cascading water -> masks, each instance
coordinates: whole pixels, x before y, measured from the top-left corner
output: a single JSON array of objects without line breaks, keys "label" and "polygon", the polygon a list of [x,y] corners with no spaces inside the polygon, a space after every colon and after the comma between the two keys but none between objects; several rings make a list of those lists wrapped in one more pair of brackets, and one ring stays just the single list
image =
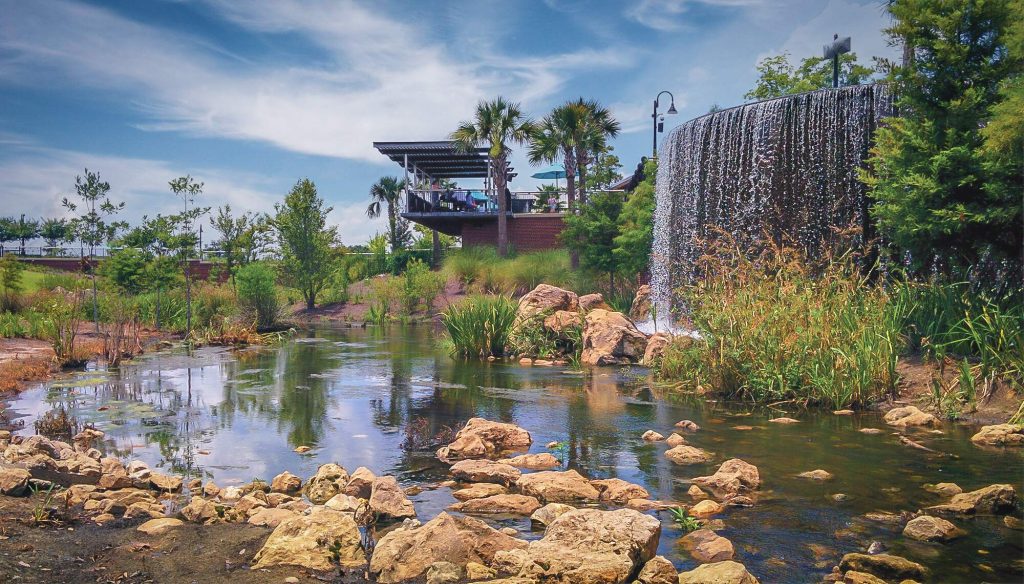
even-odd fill
[{"label": "cascading water", "polygon": [[867,154],[873,132],[882,118],[893,114],[892,98],[884,85],[861,85],[805,93],[745,105],[705,115],[685,123],[670,132],[661,145],[656,186],[656,204],[651,268],[652,300],[657,310],[660,331],[670,320],[673,290],[694,278],[694,265],[702,252],[700,243],[717,228],[740,238],[757,237],[765,233],[801,244],[812,256],[835,228],[853,227],[868,228],[865,189],[856,174]]}]

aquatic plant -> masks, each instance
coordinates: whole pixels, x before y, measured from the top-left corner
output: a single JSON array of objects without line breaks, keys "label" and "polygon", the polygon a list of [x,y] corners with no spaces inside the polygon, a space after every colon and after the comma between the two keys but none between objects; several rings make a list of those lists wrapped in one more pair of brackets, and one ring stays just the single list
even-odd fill
[{"label": "aquatic plant", "polygon": [[673,521],[682,531],[687,532],[695,531],[701,527],[699,520],[689,515],[687,511],[684,507],[676,507],[668,509]]},{"label": "aquatic plant", "polygon": [[897,360],[903,344],[899,320],[887,308],[888,296],[881,289],[867,286],[850,256],[843,256],[812,266],[800,250],[766,242],[753,254],[724,234],[720,240],[706,243],[709,253],[702,258],[699,268],[706,277],[679,290],[690,310],[690,317],[702,336],[698,339],[682,338],[668,346],[658,370],[661,377],[689,388],[764,403],[792,400],[807,403],[822,403],[835,408],[867,403],[895,390]]},{"label": "aquatic plant", "polygon": [[457,356],[479,358],[503,356],[509,343],[509,337],[516,317],[517,305],[511,298],[501,295],[496,296],[471,296],[460,303],[451,305],[441,314],[441,320],[453,345],[453,354]]},{"label": "aquatic plant", "polygon": [[40,486],[33,484],[29,486],[33,496],[37,496],[41,491],[44,496],[33,505],[32,514],[32,522],[37,525],[41,523],[51,520],[51,512],[50,505],[60,488],[54,483],[50,483],[49,487],[44,492]]},{"label": "aquatic plant", "polygon": [[79,431],[79,426],[78,421],[74,416],[69,416],[65,408],[62,404],[59,408],[47,412],[34,423],[34,427],[37,434],[53,439],[58,438],[62,438],[68,441]]},{"label": "aquatic plant", "polygon": [[387,324],[388,312],[386,305],[382,302],[371,302],[367,311],[366,320],[371,323],[380,326]]},{"label": "aquatic plant", "polygon": [[52,294],[42,303],[46,335],[54,351],[57,362],[63,365],[69,365],[76,361],[75,343],[83,307],[82,299],[83,295],[80,293]]}]

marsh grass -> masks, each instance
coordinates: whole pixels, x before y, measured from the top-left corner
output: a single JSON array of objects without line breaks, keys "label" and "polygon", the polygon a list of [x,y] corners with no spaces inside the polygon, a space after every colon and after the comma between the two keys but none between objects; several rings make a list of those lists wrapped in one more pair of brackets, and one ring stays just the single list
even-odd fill
[{"label": "marsh grass", "polygon": [[585,273],[571,270],[568,252],[562,249],[515,253],[506,258],[501,258],[493,247],[473,246],[451,251],[444,260],[442,271],[447,277],[456,279],[473,293],[516,295],[525,293],[542,283],[576,290],[593,288],[591,278]]},{"label": "marsh grass", "polygon": [[504,295],[489,296],[473,295],[459,303],[450,305],[441,315],[441,321],[451,341],[453,355],[468,358],[502,357],[509,345],[511,332],[516,317],[517,305],[515,301]]},{"label": "marsh grass", "polygon": [[692,322],[703,337],[696,340],[685,339],[669,346],[660,366],[659,376],[695,390],[761,403],[792,401],[807,404],[824,404],[834,408],[866,404],[894,391],[897,381],[896,364],[903,345],[899,317],[887,309],[888,297],[882,290],[867,286],[850,256],[834,258],[812,267],[798,250],[768,243],[753,251],[725,238],[708,246],[709,254],[701,259],[699,269],[705,276],[697,283],[679,291],[689,309]]}]

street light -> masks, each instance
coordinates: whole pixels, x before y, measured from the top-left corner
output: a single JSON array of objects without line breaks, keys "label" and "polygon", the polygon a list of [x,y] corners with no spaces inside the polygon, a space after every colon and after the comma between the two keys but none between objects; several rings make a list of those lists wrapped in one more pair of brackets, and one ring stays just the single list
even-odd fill
[{"label": "street light", "polygon": [[663,119],[659,124],[658,116],[659,98],[664,94],[668,94],[670,98],[670,106],[666,113],[672,115],[674,115],[678,113],[674,105],[674,97],[672,93],[668,91],[661,91],[654,100],[653,105],[652,120],[653,124],[652,147],[652,157],[657,158],[657,134],[664,131]]},{"label": "street light", "polygon": [[840,56],[851,51],[851,37],[846,37],[839,39],[838,34],[834,34],[832,43],[823,47],[823,58],[832,60],[833,68],[833,88],[839,88],[839,67]]}]

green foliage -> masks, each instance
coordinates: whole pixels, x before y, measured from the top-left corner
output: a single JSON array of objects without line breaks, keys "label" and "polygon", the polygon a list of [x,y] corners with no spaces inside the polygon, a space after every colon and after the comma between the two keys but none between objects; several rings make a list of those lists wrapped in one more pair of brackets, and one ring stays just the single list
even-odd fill
[{"label": "green foliage", "polygon": [[129,294],[138,294],[146,288],[148,283],[148,267],[152,257],[149,253],[135,248],[124,248],[113,254],[101,264],[100,272],[120,289]]},{"label": "green foliage", "polygon": [[221,236],[214,244],[221,253],[220,257],[224,260],[230,277],[234,283],[235,272],[238,267],[256,260],[260,253],[268,246],[270,237],[270,229],[269,220],[266,216],[253,213],[243,213],[237,217],[233,213],[229,204],[217,209],[217,215],[210,218],[210,224]]},{"label": "green foliage", "polygon": [[521,253],[508,258],[500,258],[493,247],[483,246],[473,246],[451,251],[444,259],[442,271],[448,278],[455,278],[470,290],[480,293],[522,294],[543,283],[575,289],[584,289],[592,286],[584,274],[571,271],[568,254],[563,250],[549,250]]},{"label": "green foliage", "polygon": [[1019,281],[1024,232],[1021,203],[1024,193],[1020,179],[1020,153],[994,156],[987,151],[980,129],[1003,98],[999,86],[1013,70],[1019,72],[1024,56],[1006,50],[1007,30],[1013,20],[1009,0],[981,0],[966,2],[919,0],[901,0],[889,4],[895,24],[888,32],[914,48],[913,59],[891,71],[889,81],[898,96],[897,105],[902,115],[876,130],[875,144],[862,177],[876,203],[871,208],[881,234],[894,244],[897,252],[909,252],[912,270],[921,275],[937,268],[942,273],[965,276],[969,268],[985,263],[992,265],[1005,260],[1011,264],[1013,277]]},{"label": "green foliage", "polygon": [[11,254],[0,257],[0,312],[8,311],[17,312],[20,308],[20,295],[23,290],[23,275],[25,268],[24,264]]},{"label": "green foliage", "polygon": [[[39,232],[39,236],[45,240],[48,247],[53,248],[62,242],[68,241],[74,236],[67,221],[63,219],[50,218],[43,221],[40,225]],[[51,249],[49,253],[54,253]]]},{"label": "green foliage", "polygon": [[650,264],[650,257],[653,241],[653,217],[656,203],[654,183],[657,172],[657,164],[655,160],[651,160],[646,163],[644,170],[645,179],[637,186],[626,201],[617,220],[618,234],[614,237],[612,253],[614,261],[623,274],[634,275],[643,273]]},{"label": "green foliage", "polygon": [[91,172],[85,168],[85,178],[76,175],[75,194],[77,202],[66,197],[62,199],[62,205],[70,211],[75,212],[82,206],[82,214],[75,219],[76,225],[76,234],[85,247],[89,247],[91,255],[94,247],[103,243],[109,231],[110,227],[103,217],[112,215],[124,208],[124,202],[114,204],[109,198],[110,184],[101,180],[100,174]]},{"label": "green foliage", "polygon": [[581,267],[594,271],[608,274],[611,279],[621,269],[613,252],[615,245],[615,239],[619,234],[619,218],[623,208],[623,198],[621,193],[600,192],[593,195],[588,204],[582,206],[578,214],[565,216],[565,228],[561,236],[563,243],[571,250],[579,254]]},{"label": "green foliage", "polygon": [[736,246],[725,240],[711,247],[713,252],[702,260],[705,278],[680,291],[691,311],[692,322],[702,336],[698,339],[680,338],[668,347],[660,365],[660,376],[701,392],[712,392],[762,403],[790,400],[825,404],[834,408],[869,403],[894,390],[897,379],[896,365],[902,345],[899,317],[888,309],[888,297],[879,289],[866,287],[855,266],[844,257],[812,271],[800,252],[770,245],[752,257],[736,250]]},{"label": "green foliage", "polygon": [[673,521],[679,529],[685,532],[691,532],[700,529],[701,525],[699,520],[689,515],[686,509],[682,507],[669,508],[669,511]]},{"label": "green foliage", "polygon": [[[799,66],[795,67],[790,63],[790,54],[785,53],[763,58],[756,66],[759,76],[754,88],[743,95],[746,100],[763,100],[825,88],[832,87],[833,66],[832,60],[819,57],[809,57],[802,60]],[[840,69],[839,80],[840,86],[856,85],[869,82],[874,72],[871,68],[858,64],[856,53],[850,53],[840,55]]]},{"label": "green foliage", "polygon": [[75,363],[75,345],[79,323],[81,318],[81,292],[70,294],[51,294],[41,304],[40,308],[44,316],[44,328],[46,336],[54,351],[57,362],[63,365]]},{"label": "green foliage", "polygon": [[399,207],[406,185],[405,181],[392,176],[386,176],[380,178],[370,189],[371,200],[366,211],[367,217],[372,219],[379,217],[386,212],[388,224],[388,238],[391,252],[395,253],[407,247],[411,240],[411,234],[408,222],[399,215]]},{"label": "green foliage", "polygon": [[477,358],[498,357],[504,355],[517,311],[517,302],[506,296],[471,296],[462,302],[448,307],[441,315],[441,320],[452,343],[454,355],[469,358]]},{"label": "green foliage", "polygon": [[385,276],[374,278],[371,285],[371,304],[381,307],[390,315],[408,317],[420,311],[429,311],[435,298],[443,289],[445,280],[440,273],[433,272],[424,261],[413,259],[408,262],[407,268],[403,274],[398,276]]},{"label": "green foliage", "polygon": [[257,330],[263,330],[272,327],[280,317],[281,305],[279,301],[275,282],[276,274],[272,268],[261,262],[253,262],[243,266],[237,271],[236,278],[237,293],[240,307],[249,322],[254,322]]},{"label": "green foliage", "polygon": [[333,248],[338,244],[338,235],[335,227],[326,227],[326,217],[333,208],[323,206],[323,200],[318,196],[314,183],[308,179],[300,179],[286,197],[284,203],[275,206],[276,215],[272,223],[277,231],[284,275],[291,284],[301,292],[307,308],[312,309],[320,292],[327,286],[340,263],[340,256]]}]

